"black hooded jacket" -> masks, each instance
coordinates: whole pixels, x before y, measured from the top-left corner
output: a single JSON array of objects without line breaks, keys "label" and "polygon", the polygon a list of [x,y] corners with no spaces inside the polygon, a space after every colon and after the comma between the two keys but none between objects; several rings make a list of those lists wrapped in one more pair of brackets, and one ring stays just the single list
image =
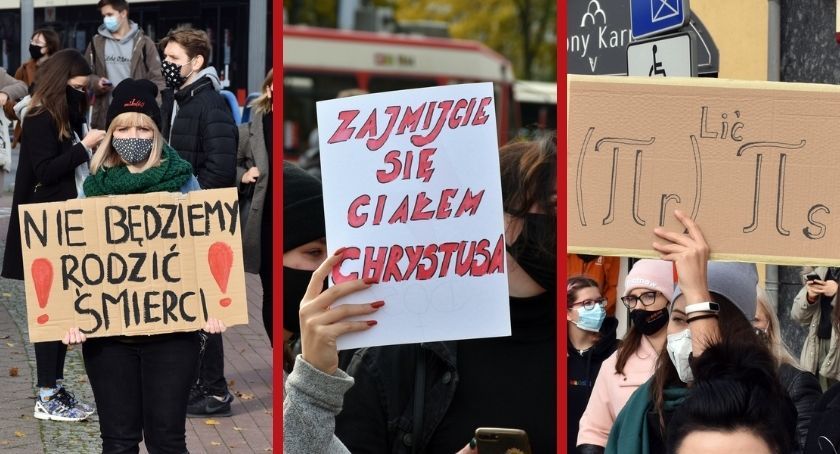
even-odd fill
[{"label": "black hooded jacket", "polygon": [[[191,84],[175,92],[169,88],[162,92],[162,132],[165,138],[181,157],[191,163],[202,190],[236,186],[236,158],[238,142],[238,129],[234,121],[229,107],[224,99],[215,89],[213,78],[204,75]],[[178,109],[173,122],[172,113],[175,101],[177,101]]]},{"label": "black hooded jacket", "polygon": [[579,427],[579,421],[588,403],[595,380],[598,375],[602,362],[606,359],[616,350],[617,344],[616,336],[617,318],[607,317],[602,324],[600,332],[601,336],[598,342],[588,350],[581,352],[577,351],[569,339],[567,340],[568,346],[567,354],[568,378],[567,390],[568,400],[568,414],[567,452],[574,453]]}]

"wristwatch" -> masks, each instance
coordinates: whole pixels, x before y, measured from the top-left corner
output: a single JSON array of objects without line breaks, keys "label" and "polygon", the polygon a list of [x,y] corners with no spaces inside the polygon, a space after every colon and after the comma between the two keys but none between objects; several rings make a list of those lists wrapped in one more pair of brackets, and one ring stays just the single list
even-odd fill
[{"label": "wristwatch", "polygon": [[700,302],[702,303],[697,303],[686,306],[685,311],[686,315],[698,312],[709,313],[713,313],[717,314],[720,310],[719,304],[714,302]]}]

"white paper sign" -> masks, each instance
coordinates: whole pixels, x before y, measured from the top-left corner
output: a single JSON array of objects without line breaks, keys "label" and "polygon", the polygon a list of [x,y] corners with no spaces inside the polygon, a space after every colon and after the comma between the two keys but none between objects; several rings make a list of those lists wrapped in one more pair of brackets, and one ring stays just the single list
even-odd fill
[{"label": "white paper sign", "polygon": [[492,83],[476,83],[372,94],[318,102],[317,111],[328,247],[330,252],[347,246],[341,266],[334,271],[330,280],[337,283],[357,277],[374,277],[379,281],[368,289],[341,299],[340,303],[370,303],[381,299],[387,304],[370,318],[379,323],[365,332],[340,336],[338,347],[344,349],[382,345],[503,336],[510,335],[509,303],[495,109]]}]

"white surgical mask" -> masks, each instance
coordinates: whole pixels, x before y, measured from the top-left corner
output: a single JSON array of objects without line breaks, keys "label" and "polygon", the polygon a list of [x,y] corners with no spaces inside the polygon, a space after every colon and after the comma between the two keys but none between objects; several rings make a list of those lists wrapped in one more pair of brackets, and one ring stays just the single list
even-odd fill
[{"label": "white surgical mask", "polygon": [[694,378],[689,363],[689,358],[692,351],[691,333],[688,328],[683,331],[675,334],[668,334],[666,349],[673,364],[678,373],[680,380],[685,383],[693,382]]}]

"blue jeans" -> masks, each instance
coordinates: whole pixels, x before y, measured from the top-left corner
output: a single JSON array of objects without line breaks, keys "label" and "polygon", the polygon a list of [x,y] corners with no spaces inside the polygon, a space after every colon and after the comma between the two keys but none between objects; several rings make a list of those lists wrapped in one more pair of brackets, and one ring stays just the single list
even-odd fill
[{"label": "blue jeans", "polygon": [[104,454],[139,453],[139,442],[144,439],[149,453],[186,453],[185,429],[187,399],[198,354],[198,333],[188,332],[136,338],[97,338],[87,340],[83,345],[83,357],[99,415],[100,428]]}]

